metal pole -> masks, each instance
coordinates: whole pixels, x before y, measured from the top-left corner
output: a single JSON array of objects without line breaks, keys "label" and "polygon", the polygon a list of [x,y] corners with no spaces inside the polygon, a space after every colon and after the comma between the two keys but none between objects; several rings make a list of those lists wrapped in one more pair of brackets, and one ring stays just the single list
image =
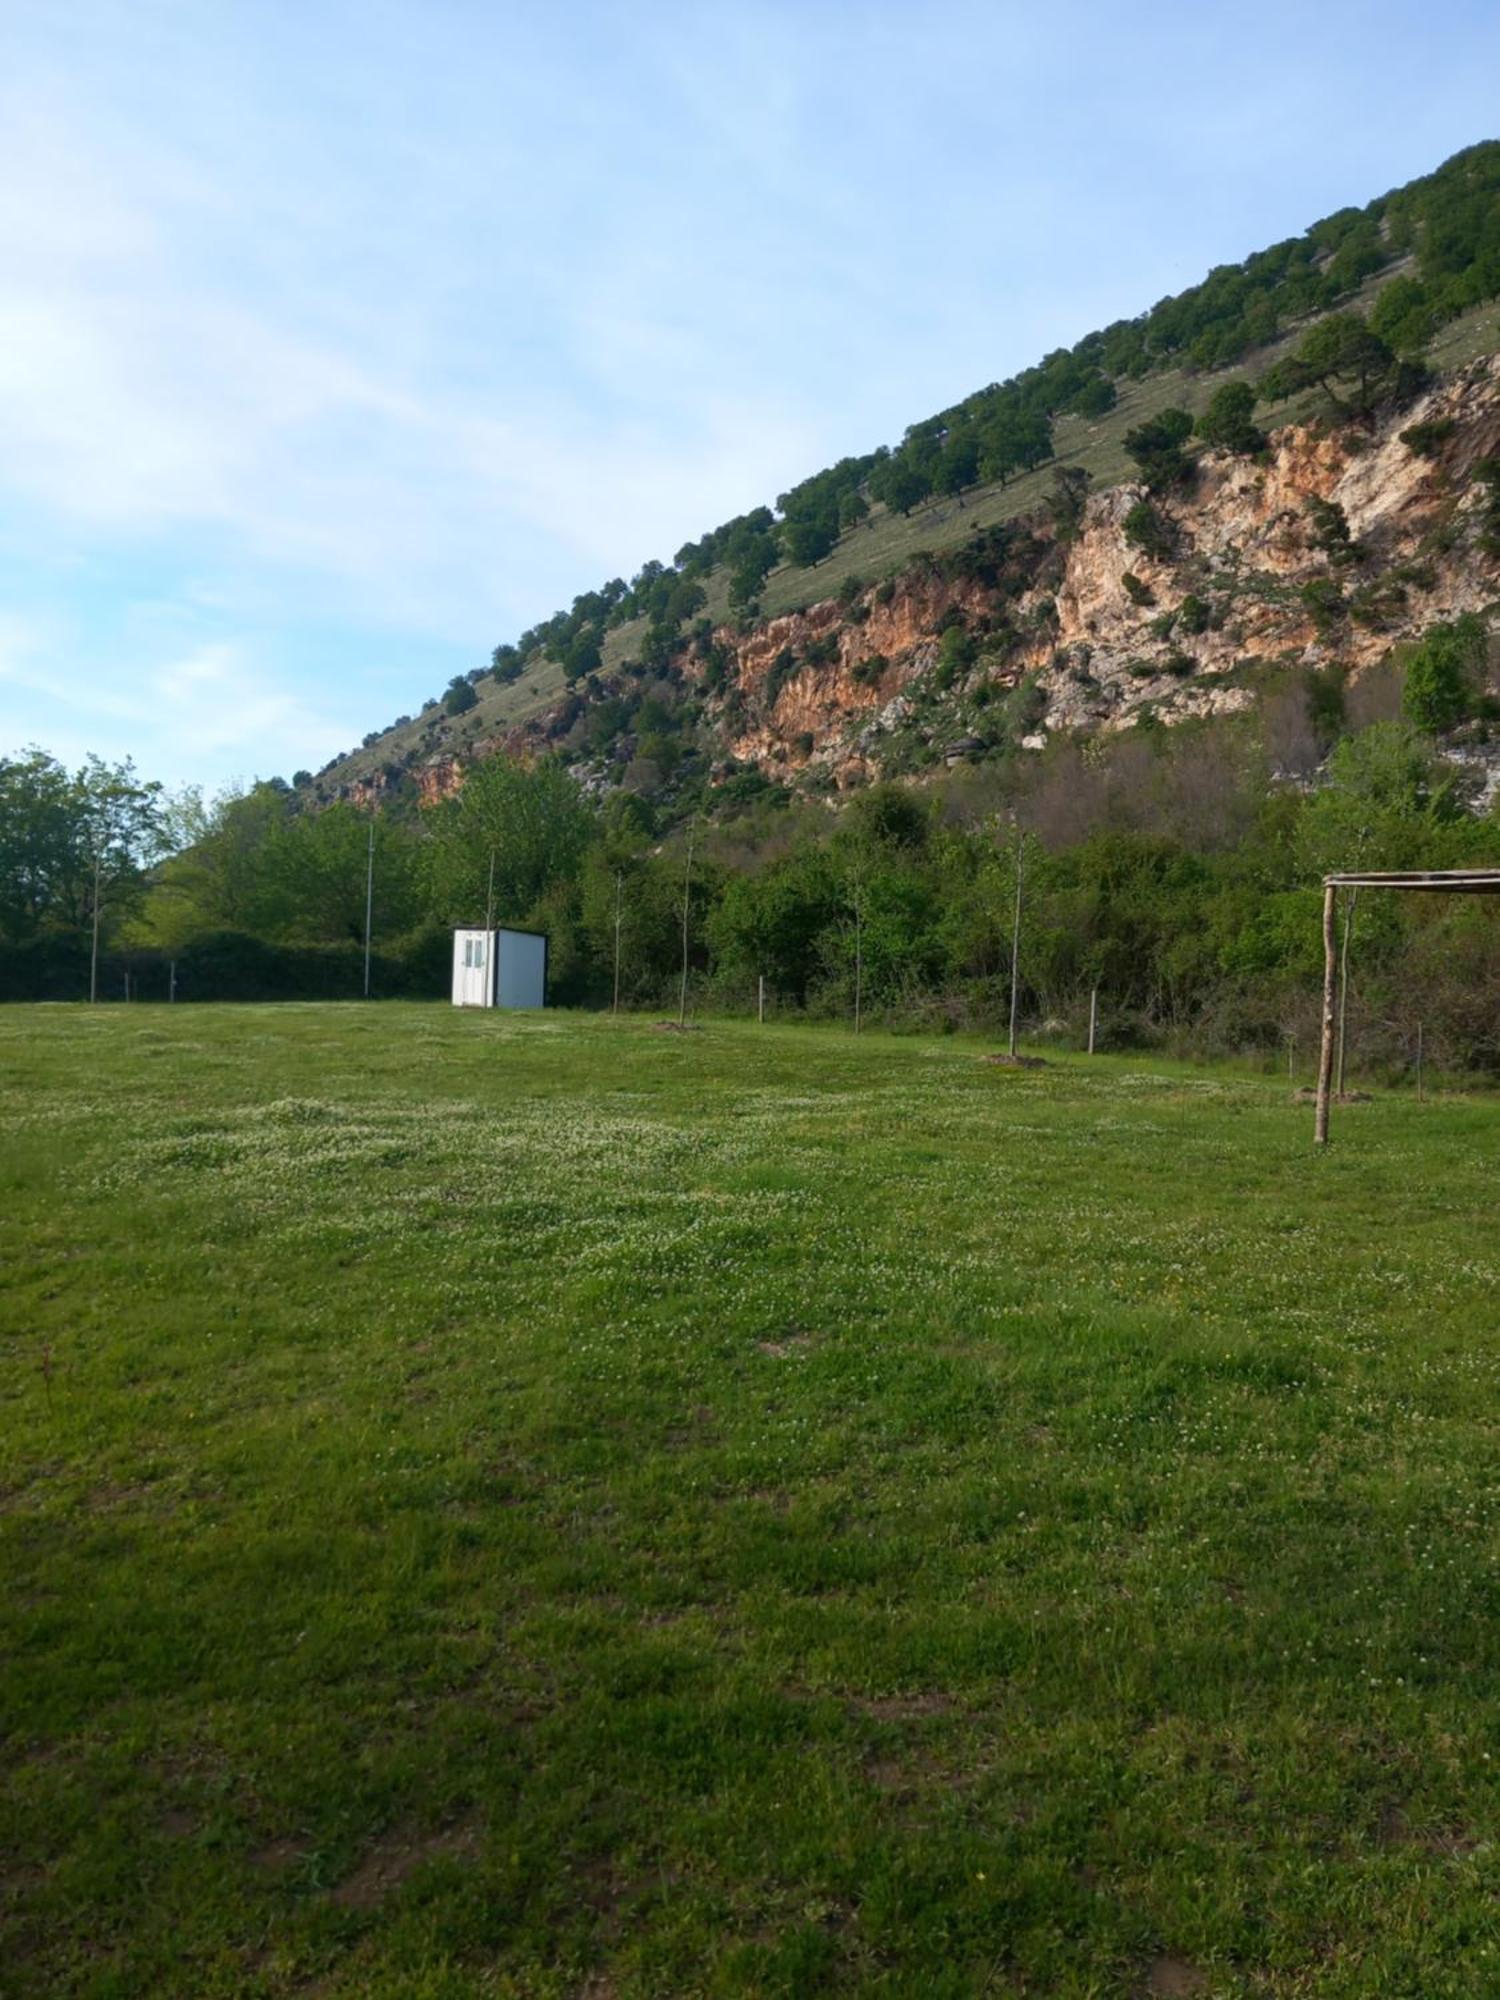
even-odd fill
[{"label": "metal pole", "polygon": [[92,906],[92,936],[89,1004],[95,1004],[97,1000],[97,980],[99,941],[100,879],[101,857],[96,845]]},{"label": "metal pole", "polygon": [[372,813],[369,825],[367,856],[367,887],[364,946],[364,969],[363,990],[365,1000],[370,997],[371,951],[374,850],[374,818]]},{"label": "metal pole", "polygon": [[1343,930],[1339,990],[1337,1062],[1336,1067],[1336,1095],[1341,1101],[1345,1094],[1346,1050],[1346,1015],[1348,991],[1348,958],[1352,923],[1358,895],[1358,888],[1351,891],[1345,911]]},{"label": "metal pole", "polygon": [[614,927],[614,965],[612,1013],[617,1015],[619,1003],[621,927],[622,919],[622,895],[623,873],[617,869]]},{"label": "metal pole", "polygon": [[690,828],[687,849],[684,886],[682,937],[682,963],[679,1012],[679,1026],[685,1026],[688,973],[690,898],[691,870],[695,828]]},{"label": "metal pole", "polygon": [[1090,1056],[1094,1055],[1096,1046],[1097,1008],[1098,989],[1096,985],[1091,992],[1088,1040],[1088,1052]]},{"label": "metal pole", "polygon": [[1013,1057],[1017,1055],[1018,983],[1019,948],[1022,910],[1023,846],[1019,823],[1015,821],[1016,843],[1015,891],[1012,944],[1009,1038],[1009,1054]]},{"label": "metal pole", "polygon": [[1333,1071],[1335,1035],[1335,1005],[1337,978],[1336,899],[1337,891],[1332,882],[1324,884],[1323,931],[1325,959],[1322,1029],[1315,1116],[1315,1145],[1326,1145],[1328,1141],[1329,1103]]}]

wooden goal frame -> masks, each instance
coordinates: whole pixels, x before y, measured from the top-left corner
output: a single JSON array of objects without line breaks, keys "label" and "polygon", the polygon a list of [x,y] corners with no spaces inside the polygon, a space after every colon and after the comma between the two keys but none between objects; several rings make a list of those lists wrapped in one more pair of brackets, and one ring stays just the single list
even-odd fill
[{"label": "wooden goal frame", "polygon": [[1315,1119],[1315,1145],[1327,1145],[1334,1059],[1337,982],[1336,920],[1338,891],[1371,888],[1434,893],[1500,895],[1500,866],[1451,870],[1352,872],[1324,876],[1323,929],[1325,957],[1322,1032]]}]

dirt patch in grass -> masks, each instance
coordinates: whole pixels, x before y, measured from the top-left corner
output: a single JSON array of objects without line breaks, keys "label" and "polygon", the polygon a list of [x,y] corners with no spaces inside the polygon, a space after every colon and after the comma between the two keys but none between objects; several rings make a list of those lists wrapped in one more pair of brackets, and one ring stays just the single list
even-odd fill
[{"label": "dirt patch in grass", "polygon": [[876,1720],[893,1721],[920,1719],[947,1714],[955,1705],[951,1697],[938,1691],[923,1691],[912,1694],[877,1697],[850,1697],[849,1706],[859,1714]]},{"label": "dirt patch in grass", "polygon": [[260,1873],[282,1874],[305,1858],[307,1849],[295,1839],[281,1838],[266,1843],[250,1852],[249,1858],[250,1866]]},{"label": "dirt patch in grass", "polygon": [[1435,1829],[1413,1826],[1404,1808],[1394,1802],[1382,1807],[1376,1836],[1382,1846],[1416,1846],[1439,1858],[1460,1858],[1477,1850],[1481,1843],[1471,1835],[1454,1829]]},{"label": "dirt patch in grass", "polygon": [[1145,1978],[1141,1991],[1150,2000],[1191,2000],[1192,1996],[1205,1995],[1210,1988],[1207,1974],[1189,1961],[1169,1954],[1163,1954],[1154,1959],[1146,1969]]},{"label": "dirt patch in grass", "polygon": [[806,1351],[812,1345],[812,1335],[793,1328],[780,1338],[763,1338],[756,1341],[758,1351],[774,1358],[783,1358]]},{"label": "dirt patch in grass", "polygon": [[981,1060],[985,1065],[1013,1069],[1031,1070],[1047,1066],[1044,1058],[1020,1054],[1012,1055],[1007,1052],[999,1052],[986,1055]]},{"label": "dirt patch in grass", "polygon": [[331,1891],[331,1901],[341,1909],[374,1910],[425,1863],[445,1857],[471,1854],[478,1842],[479,1830],[473,1821],[465,1821],[435,1833],[419,1834],[410,1829],[395,1829],[374,1845],[347,1878]]}]

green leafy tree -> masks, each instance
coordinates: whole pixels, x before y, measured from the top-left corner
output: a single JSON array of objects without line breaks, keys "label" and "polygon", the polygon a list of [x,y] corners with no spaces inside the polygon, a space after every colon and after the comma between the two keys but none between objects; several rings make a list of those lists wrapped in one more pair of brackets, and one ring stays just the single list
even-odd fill
[{"label": "green leafy tree", "polygon": [[1193,432],[1193,420],[1186,410],[1173,407],[1162,411],[1152,418],[1126,432],[1124,442],[1126,451],[1135,461],[1150,492],[1161,495],[1191,475],[1192,461],[1185,447]]},{"label": "green leafy tree", "polygon": [[1176,535],[1171,523],[1150,501],[1142,499],[1129,508],[1122,522],[1122,532],[1127,543],[1157,560],[1169,561],[1176,549]]},{"label": "green leafy tree", "polygon": [[881,471],[877,479],[872,480],[872,489],[890,511],[906,516],[932,493],[931,474],[920,472],[901,459],[893,457]]},{"label": "green leafy tree", "polygon": [[442,706],[447,715],[455,717],[466,712],[476,706],[478,697],[472,685],[464,675],[457,675],[450,681],[442,699]]},{"label": "green leafy tree", "polygon": [[423,851],[429,908],[442,922],[472,922],[483,915],[487,904],[490,859],[494,856],[495,910],[501,920],[521,921],[554,880],[574,874],[597,830],[594,816],[574,781],[553,762],[529,768],[497,756],[472,765],[458,793],[423,813],[428,839]]},{"label": "green leafy tree", "polygon": [[840,496],[838,517],[840,529],[846,532],[861,524],[868,518],[870,511],[869,503],[862,492],[857,489],[850,489]]},{"label": "green leafy tree", "polygon": [[82,929],[93,921],[96,887],[102,924],[111,931],[136,909],[147,887],[147,871],[165,848],[167,820],[162,786],[140,780],[131,761],[112,765],[92,756],[72,774],[46,752],[32,748],[16,758],[0,759],[0,934],[17,941],[45,930]]},{"label": "green leafy tree", "polygon": [[1321,388],[1334,410],[1341,415],[1369,420],[1391,378],[1394,358],[1390,348],[1357,312],[1332,312],[1309,328],[1292,354],[1269,369],[1258,384],[1258,400],[1275,403],[1315,386]]},{"label": "green leafy tree", "polygon": [[1403,713],[1419,728],[1434,735],[1454,728],[1473,713],[1478,681],[1487,657],[1487,633],[1483,622],[1470,613],[1453,622],[1433,624],[1408,659],[1402,697]]},{"label": "green leafy tree", "polygon": [[1254,424],[1255,391],[1248,382],[1241,379],[1226,383],[1216,390],[1195,426],[1197,435],[1209,445],[1238,454],[1252,455],[1266,448],[1265,433]]}]

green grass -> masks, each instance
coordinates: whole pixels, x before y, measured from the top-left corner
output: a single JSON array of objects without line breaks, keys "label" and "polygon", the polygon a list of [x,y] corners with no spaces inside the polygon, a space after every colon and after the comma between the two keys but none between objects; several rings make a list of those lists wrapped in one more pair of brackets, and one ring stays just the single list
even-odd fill
[{"label": "green grass", "polygon": [[384,1007],[9,1009],[0,1014],[0,1310],[4,1331],[0,1993],[8,1995],[1041,1995],[1472,1996],[1500,1991],[1500,1506],[1494,1101],[1385,1099],[1345,1112],[1323,1157],[1281,1083],[1107,1057],[1017,1074],[982,1066],[977,1045],[714,1023],[680,1039],[631,1022]]}]

